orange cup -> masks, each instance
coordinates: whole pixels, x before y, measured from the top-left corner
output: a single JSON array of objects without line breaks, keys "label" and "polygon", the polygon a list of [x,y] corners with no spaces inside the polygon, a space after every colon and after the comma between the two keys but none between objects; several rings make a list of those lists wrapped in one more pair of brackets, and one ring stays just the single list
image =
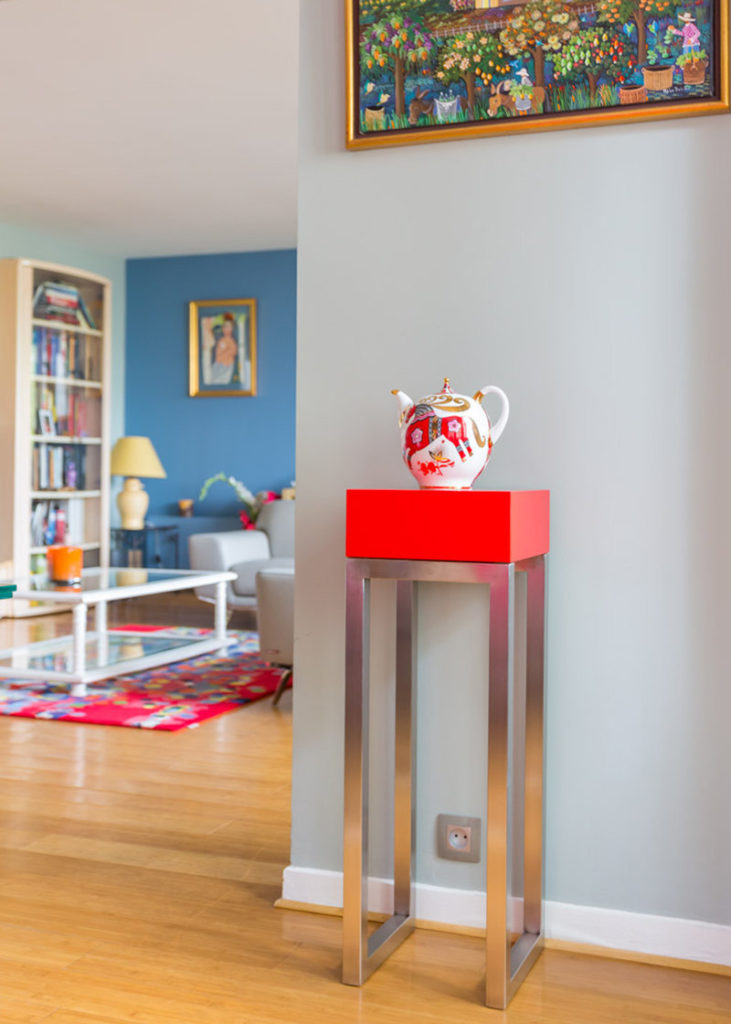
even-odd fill
[{"label": "orange cup", "polygon": [[49,579],[54,582],[67,584],[78,583],[81,579],[83,564],[83,550],[78,547],[62,545],[53,545],[48,547],[46,552]]}]

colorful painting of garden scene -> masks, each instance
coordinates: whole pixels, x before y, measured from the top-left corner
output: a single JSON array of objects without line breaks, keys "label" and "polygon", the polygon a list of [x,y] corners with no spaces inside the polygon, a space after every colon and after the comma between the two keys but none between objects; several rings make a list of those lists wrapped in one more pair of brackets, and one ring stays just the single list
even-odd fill
[{"label": "colorful painting of garden scene", "polygon": [[662,116],[662,105],[704,103],[717,98],[722,71],[717,64],[724,48],[718,45],[721,0],[448,0],[353,0],[351,50],[353,62],[353,129],[349,141],[432,129],[494,123],[506,118],[557,119],[578,112],[599,112],[624,107],[647,113],[653,104]]}]

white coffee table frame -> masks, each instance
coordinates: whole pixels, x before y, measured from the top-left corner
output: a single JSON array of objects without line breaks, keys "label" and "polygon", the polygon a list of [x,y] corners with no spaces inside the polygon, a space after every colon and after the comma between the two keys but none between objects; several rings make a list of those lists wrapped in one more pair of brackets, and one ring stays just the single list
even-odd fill
[{"label": "white coffee table frame", "polygon": [[[83,580],[88,585],[98,576],[99,586],[92,589],[40,589],[20,580],[14,596],[21,599],[65,604],[71,607],[73,618],[73,633],[0,651],[0,661],[8,659],[10,664],[0,665],[0,678],[43,680],[69,683],[74,696],[84,696],[87,684],[121,675],[145,670],[225,648],[234,641],[227,634],[226,584],[236,578],[235,573],[219,571],[90,569],[83,572]],[[178,636],[176,645],[150,654],[120,659],[110,663],[106,660],[110,635],[115,638],[165,639],[165,632],[110,632],[107,628],[107,604],[113,601],[173,592],[209,585],[215,586],[214,632],[211,636],[180,645]],[[71,671],[25,667],[12,664],[15,659],[25,660],[36,655],[68,652],[70,646],[72,656]],[[107,582],[120,572],[144,572],[147,581],[116,586]],[[93,668],[86,667],[86,648],[88,640],[97,640],[100,646],[99,664]],[[87,608],[95,605],[95,631],[87,632]]]}]

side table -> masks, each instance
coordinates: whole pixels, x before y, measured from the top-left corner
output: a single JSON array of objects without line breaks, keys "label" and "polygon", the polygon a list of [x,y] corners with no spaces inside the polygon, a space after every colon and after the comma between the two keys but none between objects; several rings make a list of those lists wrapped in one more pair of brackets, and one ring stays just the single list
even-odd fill
[{"label": "side table", "polygon": [[156,568],[179,568],[179,531],[177,526],[145,524],[142,529],[111,528],[112,563],[115,567]]},{"label": "side table", "polygon": [[[343,978],[345,984],[360,985],[414,929],[415,778],[416,634],[416,584],[423,581],[482,584],[490,587],[486,841],[486,1006],[504,1010],[542,949],[543,807],[543,732],[545,617],[545,559],[549,546],[549,493],[545,491],[501,492],[447,491],[347,491],[346,535],[347,539]],[[396,582],[396,656],[394,826],[394,906],[392,916],[368,936],[367,880],[368,836],[369,601],[371,579],[390,579]],[[516,785],[523,792],[522,932],[511,935],[508,891],[512,853],[509,828],[509,799]],[[525,648],[525,707],[517,708],[514,682],[516,574],[526,574]],[[526,752],[521,766],[512,765],[512,730],[518,722]]]}]

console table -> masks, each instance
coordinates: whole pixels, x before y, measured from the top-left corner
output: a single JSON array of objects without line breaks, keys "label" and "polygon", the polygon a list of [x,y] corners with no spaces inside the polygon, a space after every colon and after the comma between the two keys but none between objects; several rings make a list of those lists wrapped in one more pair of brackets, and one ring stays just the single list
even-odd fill
[{"label": "console table", "polygon": [[[416,656],[415,586],[419,581],[482,584],[490,587],[486,839],[486,1006],[504,1010],[542,949],[543,730],[545,615],[545,559],[549,546],[549,492],[544,492],[396,491],[347,491],[346,655],[343,982],[359,986],[414,929],[414,815]],[[392,915],[369,937],[367,924],[369,667],[368,660],[370,580],[390,579],[396,582],[396,664],[394,815],[394,906]],[[509,876],[512,852],[509,831],[509,795],[517,785],[523,790],[523,869],[518,903],[523,907],[517,930],[509,912]],[[514,680],[516,577],[525,575],[525,670],[524,707],[517,707]],[[513,765],[511,734],[516,721],[524,734],[525,754],[522,765]]]}]

